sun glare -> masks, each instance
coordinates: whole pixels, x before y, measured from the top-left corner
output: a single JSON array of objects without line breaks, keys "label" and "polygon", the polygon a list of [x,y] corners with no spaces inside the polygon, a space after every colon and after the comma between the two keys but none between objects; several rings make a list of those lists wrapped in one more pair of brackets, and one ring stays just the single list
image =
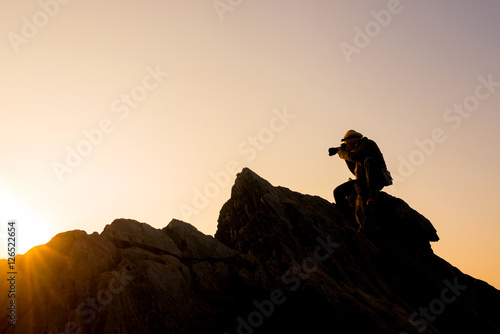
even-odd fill
[{"label": "sun glare", "polygon": [[0,250],[0,258],[7,258],[7,246],[9,237],[7,234],[8,222],[13,220],[16,221],[15,242],[17,250],[17,254],[24,254],[33,247],[42,244],[47,243],[51,237],[48,232],[46,222],[34,212],[30,208],[27,204],[18,199],[6,188],[0,186],[0,234],[2,241],[2,247]]}]

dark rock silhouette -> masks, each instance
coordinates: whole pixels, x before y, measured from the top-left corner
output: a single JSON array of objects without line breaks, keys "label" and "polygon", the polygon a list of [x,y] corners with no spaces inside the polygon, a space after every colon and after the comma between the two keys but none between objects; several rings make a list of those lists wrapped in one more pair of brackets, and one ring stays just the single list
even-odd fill
[{"label": "dark rock silhouette", "polygon": [[[101,234],[72,231],[58,234],[46,245],[39,246],[16,258],[18,272],[16,285],[17,321],[15,328],[4,319],[0,324],[0,333],[296,333],[300,332],[365,333],[453,333],[457,332],[500,333],[500,292],[486,283],[466,275],[433,253],[430,243],[439,239],[431,223],[401,200],[382,192],[378,206],[366,206],[362,196],[353,200],[353,217],[343,217],[335,206],[320,197],[301,194],[282,187],[275,187],[247,168],[237,176],[230,200],[222,208],[215,238],[203,234],[189,224],[175,220],[161,230],[133,220],[119,219],[106,226]],[[7,292],[0,296],[3,311],[7,308]],[[8,282],[3,280],[0,286],[3,292],[8,290]],[[7,267],[6,260],[0,260],[0,267]]]}]

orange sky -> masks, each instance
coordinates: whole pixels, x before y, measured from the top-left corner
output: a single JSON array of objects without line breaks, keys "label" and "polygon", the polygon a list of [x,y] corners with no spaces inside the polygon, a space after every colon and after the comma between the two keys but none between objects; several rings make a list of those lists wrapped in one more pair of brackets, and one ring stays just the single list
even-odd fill
[{"label": "orange sky", "polygon": [[442,240],[432,245],[435,253],[469,274],[500,288],[500,229],[497,217],[500,157],[497,151],[500,97],[498,1],[384,1],[356,2],[323,0],[239,1],[206,1],[194,3],[175,1],[70,1],[44,0],[1,3],[0,104],[0,226],[4,246],[8,219],[17,219],[19,228],[18,245],[22,253],[34,245],[47,242],[55,233],[75,229],[99,232],[117,217],[133,218],[161,229],[173,218],[186,220],[208,235],[216,231],[218,212],[229,196],[236,172],[247,166],[274,184],[333,200],[332,189],[351,176],[341,160],[327,155],[327,148],[336,145],[347,130],[352,128],[377,141],[397,182],[386,191],[402,199],[433,222]]}]

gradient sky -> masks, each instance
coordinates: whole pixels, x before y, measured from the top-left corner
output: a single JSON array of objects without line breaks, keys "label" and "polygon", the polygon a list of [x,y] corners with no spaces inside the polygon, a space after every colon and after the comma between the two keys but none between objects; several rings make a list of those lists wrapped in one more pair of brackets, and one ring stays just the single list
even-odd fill
[{"label": "gradient sky", "polygon": [[228,198],[237,172],[246,166],[274,184],[333,201],[332,189],[351,176],[342,160],[327,155],[327,148],[338,145],[346,130],[354,129],[379,143],[396,183],[385,191],[404,200],[433,223],[442,239],[433,245],[434,252],[467,273],[500,288],[499,168],[500,56],[500,2],[494,0],[390,1],[263,0],[147,1],[46,0],[14,2],[0,0],[0,113],[0,226],[3,245],[0,253],[5,255],[7,220],[16,219],[19,227],[18,242],[20,254],[37,244],[46,243],[57,233],[75,229],[100,232],[117,217],[132,218],[161,229],[173,218],[183,219],[207,234],[216,233],[218,212]]}]

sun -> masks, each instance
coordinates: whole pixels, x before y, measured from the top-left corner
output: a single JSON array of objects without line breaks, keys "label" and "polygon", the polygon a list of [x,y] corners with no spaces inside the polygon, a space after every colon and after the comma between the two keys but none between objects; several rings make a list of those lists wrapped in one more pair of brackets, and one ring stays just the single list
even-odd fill
[{"label": "sun", "polygon": [[1,241],[0,258],[7,258],[8,243],[14,241],[7,238],[11,237],[7,234],[9,225],[9,221],[15,221],[15,245],[17,250],[16,254],[23,254],[33,247],[42,244],[47,243],[51,237],[47,229],[46,221],[30,209],[28,205],[14,196],[7,188],[0,186],[0,231]]}]

